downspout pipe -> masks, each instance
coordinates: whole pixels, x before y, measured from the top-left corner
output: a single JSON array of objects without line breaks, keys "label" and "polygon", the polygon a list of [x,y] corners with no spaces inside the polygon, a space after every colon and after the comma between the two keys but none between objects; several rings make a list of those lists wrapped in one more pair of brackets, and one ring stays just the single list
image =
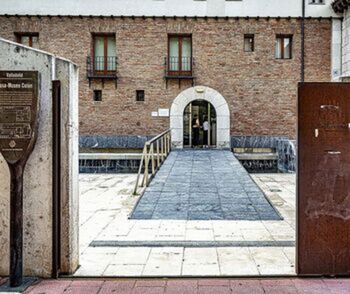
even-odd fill
[{"label": "downspout pipe", "polygon": [[305,0],[302,0],[302,8],[301,27],[301,76],[300,78],[301,82],[304,82],[305,78]]}]

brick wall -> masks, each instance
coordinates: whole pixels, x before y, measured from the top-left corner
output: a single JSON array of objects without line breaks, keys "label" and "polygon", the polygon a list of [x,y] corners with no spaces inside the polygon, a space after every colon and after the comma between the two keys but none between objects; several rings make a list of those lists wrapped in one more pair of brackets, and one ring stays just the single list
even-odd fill
[{"label": "brick wall", "polygon": [[[182,91],[191,86],[191,81],[183,81],[180,88],[177,81],[169,81],[167,89],[164,77],[164,59],[167,54],[167,33],[191,33],[193,45],[195,84],[212,87],[223,95],[229,104],[231,115],[231,135],[284,135],[294,139],[296,135],[296,114],[297,84],[300,79],[300,21],[296,19],[206,19],[196,19],[128,18],[107,18],[31,17],[0,17],[0,36],[15,41],[14,32],[39,32],[40,48],[67,58],[78,64],[80,68],[80,134],[85,135],[89,134],[112,135],[144,135],[156,134],[169,127],[169,118],[151,118],[151,112],[161,108],[170,108],[173,100]],[[331,20],[306,19],[306,81],[330,81],[331,69]],[[90,55],[92,43],[91,32],[101,32],[116,33],[119,78],[117,90],[114,82],[106,81],[103,87],[100,81],[93,81],[90,87],[86,77],[86,57]],[[289,60],[276,60],[274,56],[275,34],[293,34],[293,58]],[[255,52],[247,53],[243,51],[243,35],[255,33]],[[93,89],[103,89],[103,102],[93,102]],[[145,90],[146,102],[135,102],[135,93],[137,89]]]}]

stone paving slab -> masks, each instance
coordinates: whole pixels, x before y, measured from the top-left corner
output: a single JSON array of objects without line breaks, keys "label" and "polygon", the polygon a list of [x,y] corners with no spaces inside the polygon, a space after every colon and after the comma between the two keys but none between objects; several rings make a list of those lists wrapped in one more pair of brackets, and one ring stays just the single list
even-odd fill
[{"label": "stone paving slab", "polygon": [[130,219],[199,220],[281,220],[280,216],[250,176],[230,151],[218,150],[184,150],[182,151],[172,151],[142,196],[131,215]]},{"label": "stone paving slab", "polygon": [[[263,275],[272,273],[276,275],[295,275],[295,250],[292,246],[295,238],[295,174],[256,174],[251,176],[282,215],[284,221],[215,220],[130,220],[128,217],[138,198],[132,195],[136,174],[94,175],[80,175],[81,184],[80,213],[80,268],[74,275],[78,277],[107,276],[120,277],[124,276],[133,277],[164,277],[159,269],[167,269],[172,267],[172,263],[182,261],[183,271],[177,265],[172,272],[168,271],[166,275],[187,277],[194,273],[198,276],[220,276]],[[90,247],[93,241],[111,242],[132,242],[131,247]],[[214,255],[213,245],[217,246],[217,263],[208,263],[204,251]],[[200,248],[182,248],[184,254],[180,254],[173,247],[181,248],[181,244],[186,246],[198,243]],[[268,244],[273,245],[272,250],[265,254],[266,247],[259,247]],[[157,248],[163,241],[167,242],[168,247]],[[230,245],[243,247],[225,247],[228,241]],[[147,247],[137,247],[142,245]]]},{"label": "stone paving slab", "polygon": [[42,293],[48,293],[60,294],[67,293],[90,293],[95,294],[128,293],[132,294],[141,293],[183,294],[216,293],[248,293],[252,294],[275,293],[280,293],[339,294],[350,292],[350,279],[327,279],[307,278],[303,279],[299,278],[251,279],[229,279],[227,278],[215,279],[206,278],[200,279],[103,279],[73,279],[43,280],[32,286],[23,293],[27,294]]},{"label": "stone paving slab", "polygon": [[[81,256],[80,261],[82,265],[74,275],[77,277],[92,277],[96,276],[111,277],[178,277],[237,276],[255,276],[274,275],[295,276],[295,247],[289,247],[180,247],[176,246],[172,247],[164,247],[89,247]],[[172,268],[174,264],[181,265],[174,268]],[[189,243],[184,242],[183,246]],[[159,269],[165,269],[160,272]]]}]

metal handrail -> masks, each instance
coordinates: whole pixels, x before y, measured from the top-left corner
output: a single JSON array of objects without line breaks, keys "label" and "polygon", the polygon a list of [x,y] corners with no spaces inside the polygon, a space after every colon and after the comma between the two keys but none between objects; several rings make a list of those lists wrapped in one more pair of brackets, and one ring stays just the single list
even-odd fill
[{"label": "metal handrail", "polygon": [[[154,176],[169,154],[171,150],[171,129],[168,129],[145,143],[143,150],[140,164],[136,182],[133,194],[136,195],[139,187],[147,187]],[[142,169],[144,171],[142,181],[139,185]],[[151,176],[150,173],[150,168],[151,170]]]}]

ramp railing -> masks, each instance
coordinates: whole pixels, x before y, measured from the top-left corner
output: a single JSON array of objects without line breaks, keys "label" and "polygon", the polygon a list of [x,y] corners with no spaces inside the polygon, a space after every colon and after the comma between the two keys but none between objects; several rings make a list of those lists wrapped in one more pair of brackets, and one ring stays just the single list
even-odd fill
[{"label": "ramp railing", "polygon": [[[151,180],[154,176],[169,154],[171,150],[171,129],[169,129],[164,132],[158,135],[145,143],[143,150],[140,164],[136,182],[133,194],[136,195],[139,187],[143,188],[148,186]],[[143,173],[141,184],[140,182],[142,171]]]}]

